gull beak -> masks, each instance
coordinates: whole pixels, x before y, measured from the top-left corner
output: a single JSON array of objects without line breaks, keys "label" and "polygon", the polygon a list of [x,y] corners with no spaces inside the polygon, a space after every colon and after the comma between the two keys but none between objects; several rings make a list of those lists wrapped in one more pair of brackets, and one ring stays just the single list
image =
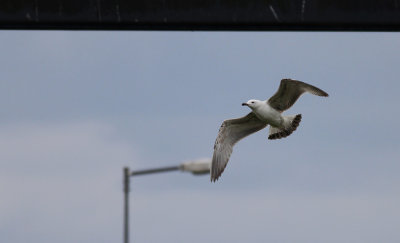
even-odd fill
[{"label": "gull beak", "polygon": [[246,103],[242,103],[242,106],[248,106],[248,104]]}]

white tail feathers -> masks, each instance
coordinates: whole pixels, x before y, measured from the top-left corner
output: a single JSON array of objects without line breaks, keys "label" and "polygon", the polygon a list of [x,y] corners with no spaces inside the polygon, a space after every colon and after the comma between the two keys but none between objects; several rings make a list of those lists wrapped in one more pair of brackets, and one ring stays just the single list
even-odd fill
[{"label": "white tail feathers", "polygon": [[289,136],[292,132],[296,130],[300,123],[302,118],[301,114],[297,114],[299,115],[291,116],[284,116],[283,126],[280,128],[270,126],[268,139],[278,139],[283,138]]}]

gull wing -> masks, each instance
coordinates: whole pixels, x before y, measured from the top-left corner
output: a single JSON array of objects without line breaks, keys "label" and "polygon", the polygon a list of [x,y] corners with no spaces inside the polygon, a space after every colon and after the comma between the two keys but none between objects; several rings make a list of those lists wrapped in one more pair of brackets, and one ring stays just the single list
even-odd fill
[{"label": "gull wing", "polygon": [[229,160],[233,147],[239,140],[266,127],[268,125],[256,117],[256,116],[252,111],[249,114],[241,118],[226,120],[223,122],[219,130],[219,132],[215,142],[211,168],[211,181],[216,181],[220,176],[224,170]]},{"label": "gull wing", "polygon": [[282,79],[278,91],[268,100],[268,104],[275,109],[282,112],[290,108],[304,92],[308,92],[315,95],[328,97],[328,94],[322,90],[316,87],[306,83],[300,81],[288,79]]}]

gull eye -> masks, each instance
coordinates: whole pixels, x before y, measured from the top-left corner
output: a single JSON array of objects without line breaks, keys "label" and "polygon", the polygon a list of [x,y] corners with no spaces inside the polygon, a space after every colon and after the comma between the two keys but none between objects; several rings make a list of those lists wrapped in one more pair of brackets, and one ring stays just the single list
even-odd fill
[{"label": "gull eye", "polygon": [[256,102],[252,101],[251,103],[254,104]]}]

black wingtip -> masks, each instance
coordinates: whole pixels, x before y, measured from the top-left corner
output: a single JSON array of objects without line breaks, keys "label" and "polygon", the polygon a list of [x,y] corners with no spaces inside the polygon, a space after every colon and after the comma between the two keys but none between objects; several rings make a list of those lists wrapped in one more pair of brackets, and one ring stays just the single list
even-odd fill
[{"label": "black wingtip", "polygon": [[217,181],[218,181],[219,177],[217,178],[211,178],[211,182],[214,183]]},{"label": "black wingtip", "polygon": [[288,130],[283,130],[277,133],[272,134],[268,136],[268,139],[271,140],[279,139],[284,138],[290,135],[296,130],[300,123],[303,115],[299,114],[297,115],[296,115],[292,122],[292,124],[291,128],[287,129]]}]

